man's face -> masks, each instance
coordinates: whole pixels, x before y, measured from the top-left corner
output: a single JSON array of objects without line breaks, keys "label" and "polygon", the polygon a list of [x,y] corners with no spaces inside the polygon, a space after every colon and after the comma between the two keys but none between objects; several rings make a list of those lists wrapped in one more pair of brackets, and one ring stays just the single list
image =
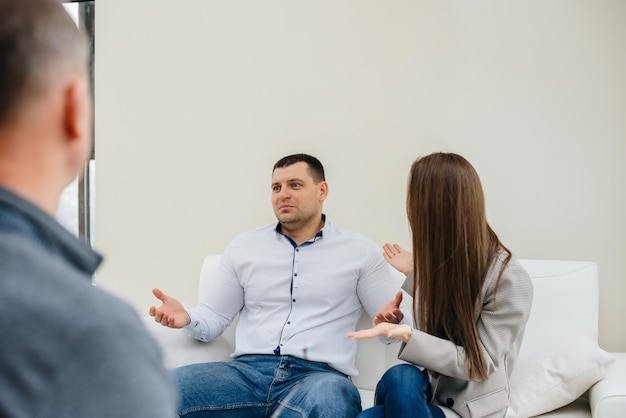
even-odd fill
[{"label": "man's face", "polygon": [[322,205],[328,193],[327,183],[323,180],[316,184],[309,172],[308,165],[304,162],[298,162],[289,166],[275,169],[272,175],[272,204],[277,220],[289,231],[296,231],[312,222],[317,222],[321,221]]}]

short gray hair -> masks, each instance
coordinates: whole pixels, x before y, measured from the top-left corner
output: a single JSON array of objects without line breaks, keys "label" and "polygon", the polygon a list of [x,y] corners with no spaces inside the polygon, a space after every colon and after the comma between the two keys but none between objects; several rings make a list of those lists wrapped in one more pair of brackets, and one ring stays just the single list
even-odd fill
[{"label": "short gray hair", "polygon": [[58,0],[0,0],[0,64],[0,124],[5,123],[23,104],[35,99],[45,92],[64,71],[87,71],[87,40]]}]

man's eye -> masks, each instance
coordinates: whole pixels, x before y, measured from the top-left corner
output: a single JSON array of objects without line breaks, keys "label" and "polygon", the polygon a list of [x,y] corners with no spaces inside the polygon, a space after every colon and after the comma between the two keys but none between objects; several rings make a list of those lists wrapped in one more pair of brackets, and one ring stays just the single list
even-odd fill
[{"label": "man's eye", "polygon": [[296,189],[301,187],[301,184],[299,183],[292,183],[292,188],[296,188]]},{"label": "man's eye", "polygon": [[273,186],[272,189],[272,191],[276,192],[280,190],[280,186]]}]

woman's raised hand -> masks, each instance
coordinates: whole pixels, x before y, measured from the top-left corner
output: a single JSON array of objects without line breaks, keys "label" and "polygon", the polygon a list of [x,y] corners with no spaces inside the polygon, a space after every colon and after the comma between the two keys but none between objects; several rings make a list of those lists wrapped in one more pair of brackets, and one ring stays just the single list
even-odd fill
[{"label": "woman's raised hand", "polygon": [[403,249],[400,245],[396,244],[385,243],[383,246],[383,255],[385,259],[392,267],[406,275],[408,275],[411,270],[413,270],[413,258],[412,253]]}]

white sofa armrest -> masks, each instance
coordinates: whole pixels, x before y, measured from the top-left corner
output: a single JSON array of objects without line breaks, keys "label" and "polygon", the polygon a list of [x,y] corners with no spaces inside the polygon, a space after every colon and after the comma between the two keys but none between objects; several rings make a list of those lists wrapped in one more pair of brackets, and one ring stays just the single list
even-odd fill
[{"label": "white sofa armrest", "polygon": [[188,335],[181,330],[167,328],[155,322],[153,318],[149,317],[143,317],[144,324],[161,349],[165,367],[169,369],[189,364],[217,361],[230,361],[230,355],[234,350],[233,344],[224,337],[219,337],[209,342],[201,342]]},{"label": "white sofa armrest", "polygon": [[611,365],[606,376],[592,387],[589,391],[589,399],[591,412],[593,418],[623,418],[626,410],[626,353],[611,353],[616,359]]}]

